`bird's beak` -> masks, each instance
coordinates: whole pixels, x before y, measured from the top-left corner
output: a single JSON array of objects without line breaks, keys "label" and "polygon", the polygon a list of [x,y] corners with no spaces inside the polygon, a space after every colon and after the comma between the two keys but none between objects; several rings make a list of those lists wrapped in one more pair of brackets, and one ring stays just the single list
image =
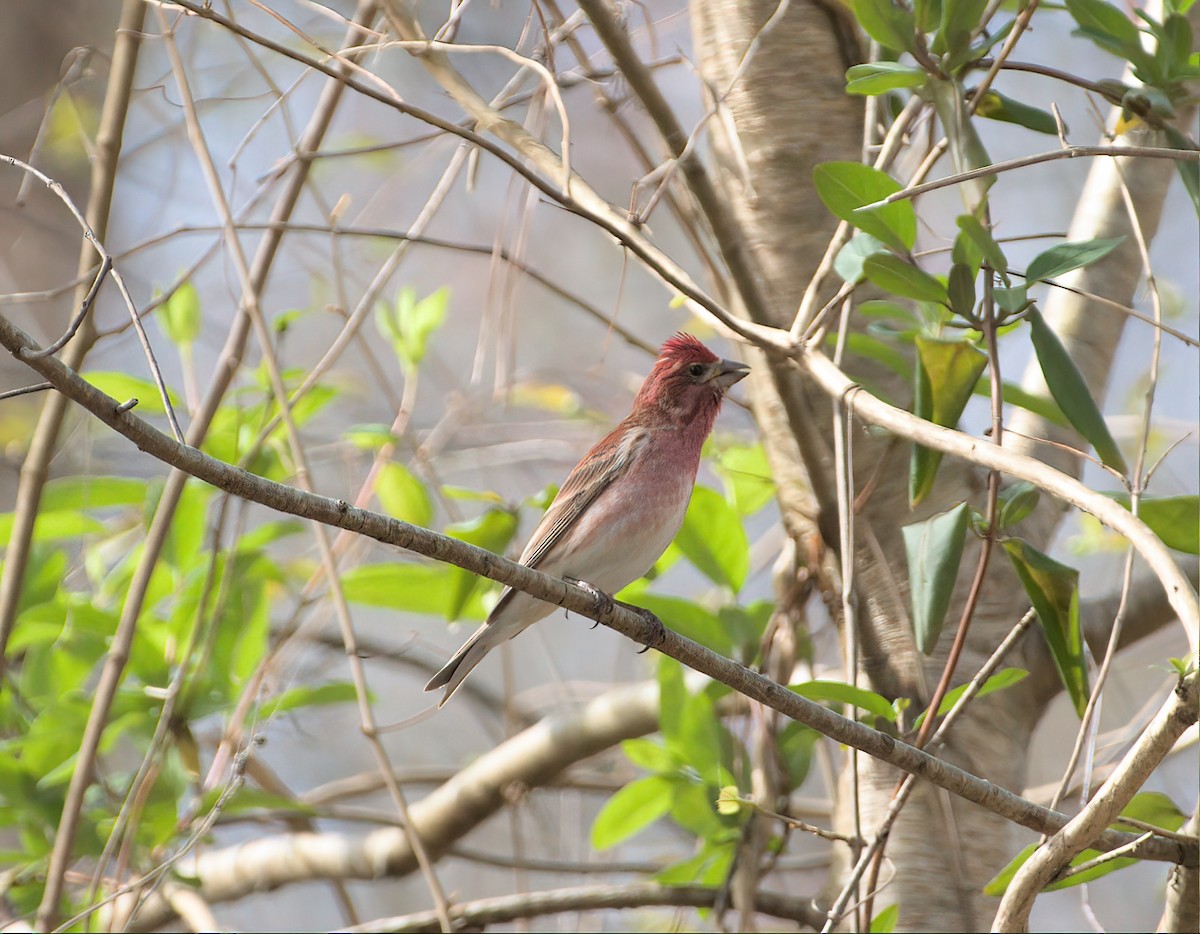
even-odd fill
[{"label": "bird's beak", "polygon": [[724,392],[747,375],[750,369],[748,365],[738,362],[723,359],[718,362],[712,379]]}]

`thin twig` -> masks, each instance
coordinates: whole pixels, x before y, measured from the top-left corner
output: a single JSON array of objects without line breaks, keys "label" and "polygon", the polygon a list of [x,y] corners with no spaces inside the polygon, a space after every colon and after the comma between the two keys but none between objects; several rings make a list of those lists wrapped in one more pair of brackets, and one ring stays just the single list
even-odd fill
[{"label": "thin twig", "polygon": [[42,382],[36,384],[4,392],[0,392],[0,401],[25,395],[53,388],[51,384],[47,382]]},{"label": "thin twig", "polygon": [[159,391],[172,432],[180,442],[184,436],[174,412],[170,397],[148,338],[143,328],[135,305],[122,276],[114,266],[112,258],[82,213],[76,206],[61,184],[27,163],[8,155],[0,154],[0,162],[22,170],[38,179],[64,203],[81,228],[85,239],[102,259],[95,278],[63,335],[38,353],[47,356],[58,351],[73,338],[89,314],[104,279],[110,274],[123,299],[144,351],[155,384]]},{"label": "thin twig", "polygon": [[1025,167],[1066,158],[1095,157],[1137,157],[1167,159],[1184,162],[1200,162],[1200,152],[1155,147],[1135,146],[1085,146],[1073,145],[1066,149],[1055,150],[993,164],[926,183],[908,187],[870,204],[864,206],[859,210],[866,211],[916,197],[925,193],[991,175],[995,175]]},{"label": "thin twig", "polygon": [[[49,357],[28,363],[62,392],[151,456],[223,490],[280,511],[344,529],[469,570],[606,625],[643,645],[647,645],[826,735],[924,779],[1025,826],[1040,830],[1064,825],[1067,819],[916,748],[840,715],[661,626],[644,611],[636,612],[617,602],[610,608],[588,591],[459,540],[357,508],[339,500],[307,493],[241,470],[209,456],[194,447],[179,444],[132,413],[115,415],[111,398],[63,366],[55,357]],[[0,343],[15,354],[38,346],[20,329],[0,315]],[[1143,858],[1185,859],[1184,848],[1175,841],[1154,840],[1144,845]],[[1105,850],[1128,842],[1129,835],[1108,831],[1092,844]]]}]

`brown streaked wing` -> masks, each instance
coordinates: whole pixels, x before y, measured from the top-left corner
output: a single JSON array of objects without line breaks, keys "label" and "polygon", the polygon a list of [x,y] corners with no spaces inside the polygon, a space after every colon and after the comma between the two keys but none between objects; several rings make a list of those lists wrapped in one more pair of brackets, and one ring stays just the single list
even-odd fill
[{"label": "brown streaked wing", "polygon": [[[647,429],[622,423],[593,447],[569,476],[537,526],[518,563],[536,569],[583,513],[613,481],[626,472],[639,455],[649,434]],[[507,589],[489,615],[489,621],[494,619],[511,597],[513,590]],[[616,436],[621,436],[621,441],[613,443]]]}]

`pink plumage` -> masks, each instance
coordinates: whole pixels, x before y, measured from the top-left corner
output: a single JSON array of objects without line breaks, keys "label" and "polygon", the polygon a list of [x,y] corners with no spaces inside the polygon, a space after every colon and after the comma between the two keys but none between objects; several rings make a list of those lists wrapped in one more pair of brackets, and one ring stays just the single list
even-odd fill
[{"label": "pink plumage", "polygon": [[[726,390],[749,372],[744,364],[720,359],[693,336],[679,333],[665,342],[652,369],[636,395],[631,413],[588,452],[567,478],[524,549],[519,563],[557,577],[576,578],[607,594],[615,593],[646,573],[670,544],[682,523],[696,477],[702,447],[715,422]],[[447,688],[438,706],[445,703],[471,671],[491,649],[553,612],[557,607],[508,588],[488,618],[426,686],[425,691]]]}]

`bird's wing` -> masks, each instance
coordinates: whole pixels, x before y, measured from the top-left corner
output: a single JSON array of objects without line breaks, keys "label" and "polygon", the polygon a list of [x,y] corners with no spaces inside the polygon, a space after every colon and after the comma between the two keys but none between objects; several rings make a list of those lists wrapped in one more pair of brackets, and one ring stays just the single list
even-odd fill
[{"label": "bird's wing", "polygon": [[[594,446],[570,474],[536,528],[518,563],[537,569],[584,513],[613,482],[625,473],[643,451],[650,436],[648,429],[640,426],[628,427],[622,424]],[[514,591],[507,589],[488,618],[494,618],[508,601]]]},{"label": "bird's wing", "polygon": [[535,530],[520,559],[520,563],[536,569],[584,512],[600,495],[610,485],[626,471],[642,451],[649,436],[648,430],[640,426],[627,428],[620,427],[595,445],[570,474]]}]

